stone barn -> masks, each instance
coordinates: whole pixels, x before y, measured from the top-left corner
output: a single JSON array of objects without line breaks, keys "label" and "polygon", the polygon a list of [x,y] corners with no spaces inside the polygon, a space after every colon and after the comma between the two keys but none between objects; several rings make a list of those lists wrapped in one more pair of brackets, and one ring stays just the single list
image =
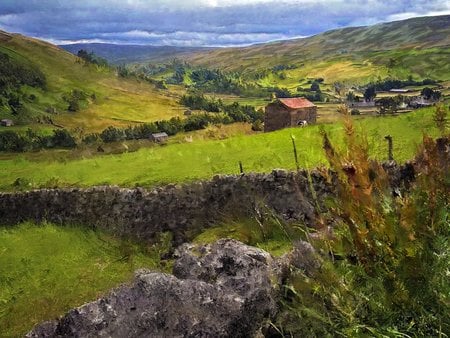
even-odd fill
[{"label": "stone barn", "polygon": [[161,133],[155,133],[151,134],[150,139],[151,141],[159,143],[163,143],[168,140],[168,134],[164,132],[159,132]]},{"label": "stone barn", "polygon": [[9,119],[2,119],[0,122],[0,124],[1,126],[10,127],[14,125],[13,121]]},{"label": "stone barn", "polygon": [[304,120],[309,124],[315,123],[317,118],[317,106],[305,98],[280,98],[267,105],[265,109],[264,130],[266,132],[282,129],[284,128],[305,125]]}]

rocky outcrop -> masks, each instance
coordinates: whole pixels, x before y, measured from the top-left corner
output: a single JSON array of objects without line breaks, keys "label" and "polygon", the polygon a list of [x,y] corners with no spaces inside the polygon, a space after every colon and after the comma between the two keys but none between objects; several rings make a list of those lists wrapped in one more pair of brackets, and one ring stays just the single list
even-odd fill
[{"label": "rocky outcrop", "polygon": [[174,276],[142,270],[137,272],[133,284],[119,287],[105,297],[72,310],[59,320],[43,323],[32,330],[26,337],[191,337],[249,337],[256,336],[266,321],[276,314],[276,301],[278,292],[279,264],[267,253],[262,250],[247,246],[234,240],[220,240],[214,244],[200,247],[185,245],[176,252],[178,258],[174,267]]}]

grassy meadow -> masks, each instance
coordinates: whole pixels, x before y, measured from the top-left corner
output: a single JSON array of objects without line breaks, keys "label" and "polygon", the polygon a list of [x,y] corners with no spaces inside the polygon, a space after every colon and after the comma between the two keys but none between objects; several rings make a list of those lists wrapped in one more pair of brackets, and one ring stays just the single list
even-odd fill
[{"label": "grassy meadow", "polygon": [[[199,179],[207,179],[217,174],[235,174],[239,171],[238,162],[242,161],[245,172],[268,172],[275,168],[295,169],[292,146],[291,135],[295,137],[300,166],[309,168],[327,164],[322,148],[321,127],[328,132],[333,143],[338,146],[344,146],[342,139],[342,124],[334,123],[282,130],[270,133],[261,133],[254,135],[240,135],[221,140],[196,140],[141,149],[137,151],[114,155],[101,155],[90,158],[70,160],[62,154],[60,159],[52,155],[46,159],[46,152],[36,153],[32,160],[25,154],[3,154],[0,169],[0,189],[5,190],[15,189],[14,182],[18,182],[18,187],[27,189],[44,186],[86,186],[106,184],[114,184],[122,186],[151,186],[174,182],[179,183]],[[381,116],[356,119],[357,132],[366,134],[370,147],[370,155],[374,158],[385,160],[387,155],[387,146],[383,136],[390,134],[394,141],[394,158],[400,162],[410,159],[415,154],[416,146],[421,142],[423,134],[437,135],[432,116],[434,109],[430,108],[394,116]]]},{"label": "grassy meadow", "polygon": [[92,300],[119,284],[131,280],[135,269],[142,268],[160,269],[160,254],[163,250],[163,246],[158,247],[144,248],[122,239],[117,239],[99,232],[79,227],[64,227],[47,224],[40,225],[26,223],[13,227],[0,227],[0,337],[21,337],[37,323],[55,318],[71,308]]}]

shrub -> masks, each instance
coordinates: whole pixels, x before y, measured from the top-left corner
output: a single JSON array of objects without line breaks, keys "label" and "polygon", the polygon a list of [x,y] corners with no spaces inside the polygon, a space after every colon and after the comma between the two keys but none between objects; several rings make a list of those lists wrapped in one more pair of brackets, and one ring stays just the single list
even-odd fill
[{"label": "shrub", "polygon": [[82,140],[83,143],[88,144],[92,144],[97,143],[100,139],[100,135],[96,133],[92,133],[94,134],[89,134],[85,136]]},{"label": "shrub", "polygon": [[52,139],[53,147],[69,148],[73,148],[76,147],[76,143],[74,137],[65,129],[55,129],[57,130],[53,130],[53,134]]},{"label": "shrub", "polygon": [[26,137],[19,134],[13,131],[7,131],[0,133],[0,151],[21,152],[31,149],[32,147],[29,141]]},{"label": "shrub", "polygon": [[254,131],[263,131],[263,124],[261,120],[256,120],[256,121],[252,123],[252,125],[251,129]]},{"label": "shrub", "polygon": [[121,129],[110,126],[101,132],[100,137],[103,141],[104,142],[111,142],[123,140],[125,139],[125,134],[123,130]]}]

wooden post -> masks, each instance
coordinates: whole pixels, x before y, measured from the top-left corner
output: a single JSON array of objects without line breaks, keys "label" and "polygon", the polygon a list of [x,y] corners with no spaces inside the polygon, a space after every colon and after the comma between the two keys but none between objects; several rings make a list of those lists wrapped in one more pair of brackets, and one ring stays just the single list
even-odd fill
[{"label": "wooden post", "polygon": [[297,171],[299,171],[300,168],[299,165],[297,151],[295,142],[295,138],[294,135],[291,134],[291,138],[293,147],[294,157]]},{"label": "wooden post", "polygon": [[388,135],[386,135],[384,139],[388,141],[388,159],[389,161],[393,161],[394,160],[393,153],[393,145],[392,136]]}]

